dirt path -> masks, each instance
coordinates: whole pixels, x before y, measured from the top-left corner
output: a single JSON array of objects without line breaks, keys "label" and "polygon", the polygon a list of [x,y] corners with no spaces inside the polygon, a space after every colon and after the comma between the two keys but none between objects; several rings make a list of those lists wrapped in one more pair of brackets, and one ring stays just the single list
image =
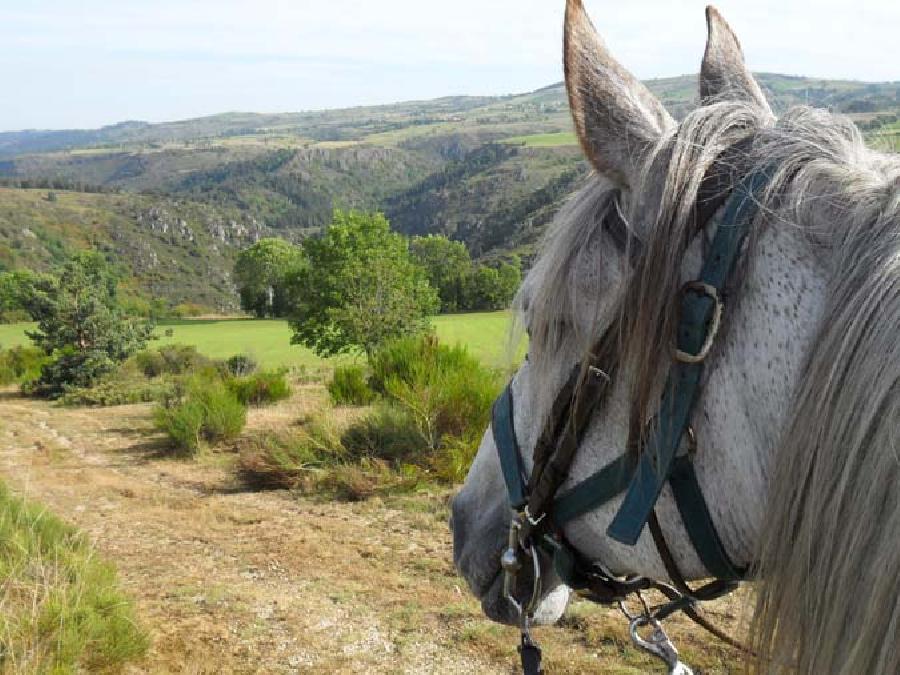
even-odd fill
[{"label": "dirt path", "polygon": [[[234,482],[229,455],[210,455],[196,462],[158,459],[159,440],[151,433],[147,405],[99,409],[65,409],[6,394],[0,400],[0,475],[5,482],[77,525],[91,537],[102,556],[116,563],[125,589],[136,599],[138,615],[154,637],[151,652],[135,670],[154,672],[366,672],[509,673],[513,664],[515,632],[486,622],[452,570],[443,494],[387,504],[376,499],[360,504],[322,503],[281,492],[246,493]],[[632,653],[623,665],[624,634],[611,612],[576,607],[564,630],[554,632],[546,649],[554,652],[552,672],[643,672],[648,664]],[[720,663],[727,651],[705,655]],[[611,671],[607,657],[622,665]]]}]

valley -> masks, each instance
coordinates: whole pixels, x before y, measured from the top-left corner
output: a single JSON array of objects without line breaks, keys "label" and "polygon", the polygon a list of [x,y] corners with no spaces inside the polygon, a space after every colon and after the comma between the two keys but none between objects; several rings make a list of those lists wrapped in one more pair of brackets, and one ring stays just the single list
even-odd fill
[{"label": "valley", "polygon": [[[236,311],[237,297],[230,275],[236,252],[262,236],[279,236],[296,242],[329,222],[333,208],[379,210],[404,234],[440,233],[464,242],[475,258],[490,260],[518,253],[528,265],[542,234],[561,203],[589,173],[573,135],[565,92],[560,83],[528,93],[497,97],[453,97],[383,106],[278,114],[229,113],[170,123],[125,122],[94,130],[0,132],[0,210],[0,269],[49,269],[70,251],[94,246],[122,264],[136,295],[148,301],[158,297],[171,307],[190,302],[213,314]],[[804,103],[849,115],[877,148],[897,150],[900,84],[826,80],[762,73],[758,78],[777,112]],[[696,103],[696,75],[647,81],[649,87],[678,119]]]}]

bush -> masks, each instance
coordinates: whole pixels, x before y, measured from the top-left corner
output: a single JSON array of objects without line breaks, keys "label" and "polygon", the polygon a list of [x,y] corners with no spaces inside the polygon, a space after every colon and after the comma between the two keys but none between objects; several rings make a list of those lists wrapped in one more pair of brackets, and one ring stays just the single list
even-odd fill
[{"label": "bush", "polygon": [[365,369],[360,365],[336,366],[333,376],[327,387],[332,400],[336,405],[367,405],[375,399],[375,392],[370,388],[366,378]]},{"label": "bush", "polygon": [[0,324],[10,324],[31,321],[31,314],[26,309],[8,309],[6,310],[0,310]]},{"label": "bush", "polygon": [[406,383],[421,382],[437,378],[448,372],[465,372],[468,368],[484,370],[483,366],[462,346],[449,347],[441,344],[434,335],[403,338],[390,342],[374,354],[370,360],[371,374],[369,381],[370,386],[376,393],[387,394],[387,380],[398,379]]},{"label": "bush", "polygon": [[239,354],[231,357],[225,362],[228,371],[232,376],[241,377],[250,375],[257,371],[258,367],[258,363],[251,356],[244,354]]},{"label": "bush", "polygon": [[227,385],[220,379],[208,376],[194,376],[182,384],[171,397],[167,397],[155,411],[155,421],[157,428],[166,433],[175,449],[186,454],[195,454],[203,440],[212,443],[234,438],[240,433],[246,422],[246,406],[239,401]]},{"label": "bush", "polygon": [[39,349],[33,347],[17,346],[7,350],[0,350],[0,385],[6,385],[20,383],[37,378],[47,359],[46,355]]},{"label": "bush", "polygon": [[112,376],[104,379],[92,387],[73,389],[66,392],[58,400],[62,405],[75,406],[97,406],[104,407],[156,401],[163,399],[173,391],[174,384],[170,378],[157,378],[153,380],[148,380],[143,377],[124,377],[116,373]]},{"label": "bush", "polygon": [[194,318],[208,314],[214,313],[210,308],[199,304],[186,302],[177,305],[173,308],[172,313],[173,317],[178,318]]},{"label": "bush", "polygon": [[[386,401],[394,408],[402,413],[391,416],[381,413],[367,420],[367,424],[378,426],[387,439],[398,439],[397,428],[400,422],[415,429],[420,440],[413,445],[412,434],[408,435],[409,452],[399,453],[395,445],[387,444],[381,457],[395,461],[402,460],[436,472],[438,478],[451,482],[461,479],[477,448],[484,429],[489,421],[491,404],[501,390],[502,383],[498,373],[483,366],[462,347],[441,346],[432,335],[417,339],[404,339],[389,345],[373,358],[372,388],[384,392]],[[366,431],[373,436],[373,429]]]},{"label": "bush", "polygon": [[198,352],[195,346],[179,344],[164,345],[155,350],[147,350],[140,352],[133,357],[133,361],[146,377],[152,378],[167,374],[174,375],[181,375],[207,368],[213,365],[213,361]]},{"label": "bush", "polygon": [[174,448],[186,454],[193,454],[199,449],[204,418],[204,412],[202,404],[195,400],[189,400],[170,408],[156,408],[154,421],[157,427],[166,433]]},{"label": "bush", "polygon": [[246,377],[236,378],[229,381],[229,387],[239,401],[245,405],[260,405],[272,403],[288,398],[291,393],[291,388],[286,379],[284,372],[264,372]]},{"label": "bush", "polygon": [[370,414],[349,426],[341,436],[341,443],[347,454],[348,459],[354,460],[371,459],[381,459],[394,463],[397,467],[402,463],[419,461],[426,456],[430,449],[428,441],[411,415],[406,411],[385,403],[380,405]]}]

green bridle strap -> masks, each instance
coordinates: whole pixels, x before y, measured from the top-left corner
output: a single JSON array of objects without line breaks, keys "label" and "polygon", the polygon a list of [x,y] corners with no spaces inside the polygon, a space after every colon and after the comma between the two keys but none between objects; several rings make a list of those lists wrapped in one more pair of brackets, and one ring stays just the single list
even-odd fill
[{"label": "green bridle strap", "polygon": [[758,211],[758,195],[771,180],[771,170],[762,170],[751,173],[740,182],[726,203],[724,215],[718,226],[709,252],[705,259],[698,281],[688,285],[681,299],[679,324],[677,330],[677,348],[683,357],[675,362],[667,380],[659,414],[622,504],[607,530],[607,535],[618,542],[628,545],[635,545],[654,508],[664,484],[668,480],[676,454],[689,423],[699,391],[705,357],[717,328],[721,310],[720,297],[739,256],[743,242]]}]

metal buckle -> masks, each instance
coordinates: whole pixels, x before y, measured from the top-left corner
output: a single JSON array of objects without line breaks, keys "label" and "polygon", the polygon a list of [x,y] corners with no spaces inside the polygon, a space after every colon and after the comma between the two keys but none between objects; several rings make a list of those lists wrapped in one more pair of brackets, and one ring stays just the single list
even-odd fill
[{"label": "metal buckle", "polygon": [[682,292],[691,291],[710,297],[714,302],[714,312],[708,327],[705,341],[700,350],[697,354],[691,354],[676,348],[674,358],[681,363],[695,364],[703,362],[706,358],[714,343],[720,327],[723,311],[723,305],[717,289],[712,285],[699,281],[692,281],[685,284],[682,288]]}]

